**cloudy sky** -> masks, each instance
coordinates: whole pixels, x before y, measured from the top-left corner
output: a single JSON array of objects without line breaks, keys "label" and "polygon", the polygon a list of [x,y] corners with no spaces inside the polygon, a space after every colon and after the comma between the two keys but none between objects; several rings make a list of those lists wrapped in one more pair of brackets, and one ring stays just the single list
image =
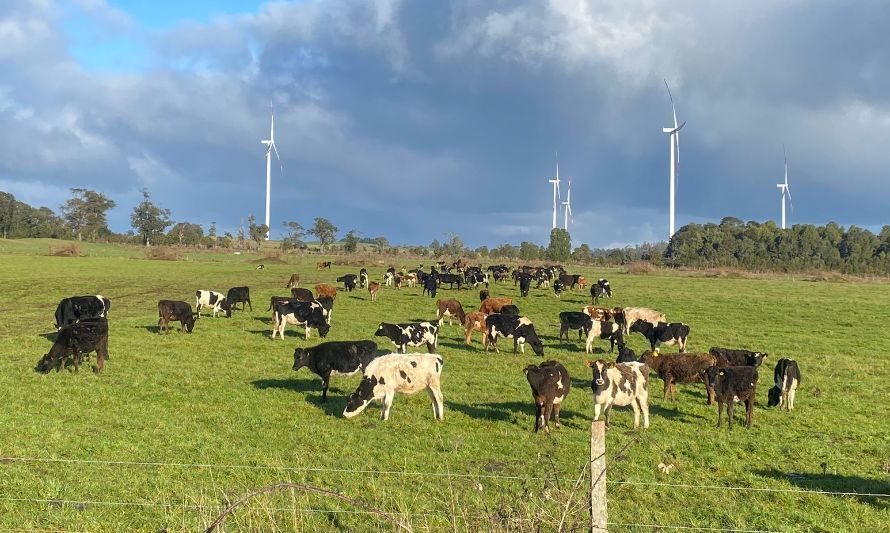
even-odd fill
[{"label": "cloudy sky", "polygon": [[874,228],[886,223],[890,196],[890,4],[883,1],[834,2],[803,0],[728,2],[621,0],[282,1],[230,0],[18,0],[0,2],[0,187],[29,203],[57,208],[73,186],[102,190],[119,204],[109,215],[113,230],[127,231],[130,213],[144,187],[177,219],[233,229],[247,214],[264,215],[265,167],[262,140],[268,136],[270,100],[276,113],[276,139],[284,164],[273,173],[272,233],[287,219],[308,225],[315,216],[326,216],[344,231],[355,227],[367,236],[385,235],[397,243],[429,243],[454,231],[472,246],[529,240],[546,244],[551,218],[551,179],[558,151],[561,179],[572,178],[573,242],[603,246],[665,239],[667,232],[669,142],[660,129],[670,123],[670,106],[662,79],[671,84],[683,129],[677,209],[678,225],[735,216],[749,221],[778,218],[783,142],[787,147],[794,209],[789,222],[854,224]]}]

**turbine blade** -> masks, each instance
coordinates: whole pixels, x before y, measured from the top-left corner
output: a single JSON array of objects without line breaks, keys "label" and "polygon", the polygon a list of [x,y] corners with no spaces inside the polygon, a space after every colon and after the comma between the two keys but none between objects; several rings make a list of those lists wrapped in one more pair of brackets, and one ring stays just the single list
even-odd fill
[{"label": "turbine blade", "polygon": [[670,89],[666,81],[666,80],[663,79],[665,85],[667,90],[672,107],[672,111],[674,122],[674,128],[677,129],[678,122],[677,119],[676,111],[674,103]]},{"label": "turbine blade", "polygon": [[791,197],[790,189],[786,184],[786,187],[782,190],[787,194],[789,201],[789,202],[792,212],[794,211],[792,198]]},{"label": "turbine blade", "polygon": [[274,150],[275,154],[279,161],[281,161],[281,159],[279,153],[277,152],[277,148],[275,144],[274,143],[270,143],[270,147]]}]

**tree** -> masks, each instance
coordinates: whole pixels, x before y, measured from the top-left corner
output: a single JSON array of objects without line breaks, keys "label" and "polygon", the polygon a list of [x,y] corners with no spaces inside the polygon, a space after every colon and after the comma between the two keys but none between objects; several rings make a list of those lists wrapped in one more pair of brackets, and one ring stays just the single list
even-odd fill
[{"label": "tree", "polygon": [[436,238],[430,243],[429,248],[431,253],[435,258],[442,254],[443,250],[442,246]]},{"label": "tree", "polygon": [[344,242],[344,250],[348,253],[354,253],[357,251],[359,240],[359,234],[356,230],[352,229],[345,235]]},{"label": "tree", "polygon": [[218,243],[218,238],[216,222],[212,221],[210,226],[208,230],[207,235],[211,242],[213,247],[216,247]]},{"label": "tree", "polygon": [[533,243],[527,241],[523,241],[520,245],[519,250],[519,259],[526,261],[533,261],[541,259],[541,248],[537,245]]},{"label": "tree", "polygon": [[63,218],[69,227],[77,236],[78,240],[82,240],[84,236],[88,238],[94,238],[101,232],[108,233],[107,220],[107,211],[115,207],[116,203],[101,193],[82,188],[71,188],[73,196],[61,206]]},{"label": "tree", "polygon": [[375,246],[378,253],[385,253],[391,248],[390,244],[387,238],[382,236],[373,238],[371,243]]},{"label": "tree", "polygon": [[464,252],[465,247],[462,239],[457,234],[450,232],[448,240],[441,250],[442,254],[454,257],[461,256]]},{"label": "tree", "polygon": [[306,234],[305,228],[297,222],[293,221],[287,221],[283,223],[288,233],[282,241],[282,248],[286,250],[289,248],[304,248],[305,244],[303,240]]},{"label": "tree", "polygon": [[325,251],[325,247],[335,242],[338,231],[338,228],[325,218],[319,217],[314,218],[314,226],[308,233],[316,237],[319,242],[322,255]]},{"label": "tree", "polygon": [[593,253],[588,244],[582,243],[579,247],[574,250],[572,254],[572,258],[574,261],[587,263],[593,261]]},{"label": "tree", "polygon": [[261,243],[267,236],[269,232],[269,227],[264,224],[256,224],[256,219],[254,215],[250,215],[248,218],[248,233],[250,238],[256,245],[257,250],[259,250]]},{"label": "tree", "polygon": [[180,246],[194,246],[202,243],[204,237],[202,225],[186,222],[179,222],[174,225],[167,234],[167,243],[176,243]]},{"label": "tree", "polygon": [[142,189],[143,201],[135,207],[130,218],[132,227],[140,235],[145,246],[150,246],[152,238],[162,234],[172,223],[170,216],[170,210],[160,208],[150,201],[150,192],[146,189]]},{"label": "tree", "polygon": [[570,236],[567,230],[558,228],[554,228],[551,232],[549,245],[547,249],[547,258],[552,261],[557,261],[561,262],[566,261],[570,258],[571,252],[571,241]]}]

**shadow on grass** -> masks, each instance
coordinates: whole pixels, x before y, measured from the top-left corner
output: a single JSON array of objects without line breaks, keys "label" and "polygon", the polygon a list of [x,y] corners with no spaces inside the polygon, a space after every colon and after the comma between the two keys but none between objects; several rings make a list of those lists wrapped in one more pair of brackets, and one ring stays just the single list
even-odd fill
[{"label": "shadow on grass", "polygon": [[[452,409],[475,419],[501,421],[514,421],[518,426],[525,423],[524,418],[528,418],[534,425],[535,407],[530,398],[528,402],[517,402],[513,401],[503,402],[490,402],[474,405],[445,401],[446,409]],[[590,420],[590,418],[573,411],[562,409],[560,415],[561,421],[564,426],[575,428],[583,427],[573,422],[580,420]]]},{"label": "shadow on grass", "polygon": [[54,343],[58,335],[58,331],[51,331],[53,332],[40,333],[39,336],[50,341]]},{"label": "shadow on grass", "polygon": [[[762,470],[755,470],[754,473],[760,476],[789,482],[802,489],[814,491],[823,491],[839,493],[876,494],[886,495],[890,493],[890,484],[886,481],[855,476],[847,476],[832,474],[791,474],[773,468]],[[843,495],[839,494],[835,497],[846,498],[852,498],[858,501],[872,506],[880,510],[890,510],[890,500],[886,497],[873,496]]]},{"label": "shadow on grass", "polygon": [[332,384],[329,388],[327,402],[322,402],[321,380],[317,379],[301,379],[291,378],[289,379],[259,379],[251,382],[254,387],[259,390],[272,389],[282,389],[294,392],[304,393],[307,402],[316,406],[330,415],[334,416],[342,414],[346,404],[346,399],[353,390],[342,390]]},{"label": "shadow on grass", "polygon": [[254,321],[255,320],[262,322],[266,324],[271,324],[272,322],[272,318],[267,316],[264,316],[260,317],[254,317]]}]

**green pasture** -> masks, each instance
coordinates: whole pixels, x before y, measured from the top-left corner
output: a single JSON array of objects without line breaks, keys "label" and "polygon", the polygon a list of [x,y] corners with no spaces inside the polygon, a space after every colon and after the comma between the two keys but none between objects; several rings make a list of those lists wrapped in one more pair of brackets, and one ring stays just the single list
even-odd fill
[{"label": "green pasture", "polygon": [[[148,261],[138,248],[83,244],[84,257],[49,257],[46,250],[60,241],[0,241],[0,458],[0,528],[94,531],[197,531],[207,526],[229,502],[254,489],[284,480],[332,490],[390,515],[415,531],[545,531],[586,527],[585,492],[572,489],[587,460],[592,403],[582,342],[558,343],[558,312],[579,309],[590,301],[586,291],[566,292],[561,300],[542,288],[521,299],[512,283],[490,287],[493,296],[511,296],[544,338],[546,357],[560,360],[572,374],[572,390],[563,407],[563,426],[549,435],[533,433],[533,405],[522,367],[541,360],[531,352],[513,355],[510,342],[500,341],[501,353],[483,353],[478,338],[467,348],[461,327],[443,325],[439,349],[444,358],[445,421],[435,422],[427,395],[397,396],[388,422],[380,422],[378,405],[349,421],[340,415],[360,376],[334,376],[327,404],[320,403],[320,380],[305,370],[291,371],[293,348],[318,344],[317,332],[306,342],[301,328],[288,327],[285,340],[270,340],[269,296],[286,294],[285,281],[295,271],[307,288],[360,268],[335,265],[332,271],[315,271],[316,256],[265,262],[265,270],[255,270],[256,254],[186,253],[180,261]],[[703,385],[680,385],[677,404],[661,400],[662,381],[651,380],[651,429],[633,431],[630,408],[615,409],[607,439],[609,515],[612,531],[656,531],[673,526],[772,531],[888,531],[890,498],[819,493],[890,494],[890,358],[890,284],[772,279],[716,278],[670,271],[644,275],[571,266],[570,272],[610,279],[616,295],[608,304],[653,307],[691,326],[690,351],[705,351],[712,345],[758,349],[771,354],[762,368],[753,428],[716,429],[716,407],[706,406]],[[223,522],[225,531],[380,531],[397,527],[371,511],[333,498],[286,489],[252,499]],[[111,298],[109,360],[100,377],[88,371],[36,374],[32,368],[52,344],[54,307],[62,297],[97,293]],[[337,294],[329,340],[375,339],[383,350],[393,345],[372,336],[379,322],[435,318],[435,303],[418,289],[382,288],[377,303],[364,291]],[[233,318],[200,318],[193,334],[156,334],[158,299],[194,300],[195,289],[225,290],[240,284],[250,286],[254,312],[236,312]],[[804,376],[794,413],[765,408],[774,362],[781,357],[797,358]],[[478,290],[443,290],[438,297],[459,299],[468,311],[478,309]],[[368,265],[372,280],[382,280],[385,265]],[[628,340],[639,354],[646,345],[638,334]],[[613,359],[604,340],[595,357]],[[658,464],[674,465],[668,474]]]}]

